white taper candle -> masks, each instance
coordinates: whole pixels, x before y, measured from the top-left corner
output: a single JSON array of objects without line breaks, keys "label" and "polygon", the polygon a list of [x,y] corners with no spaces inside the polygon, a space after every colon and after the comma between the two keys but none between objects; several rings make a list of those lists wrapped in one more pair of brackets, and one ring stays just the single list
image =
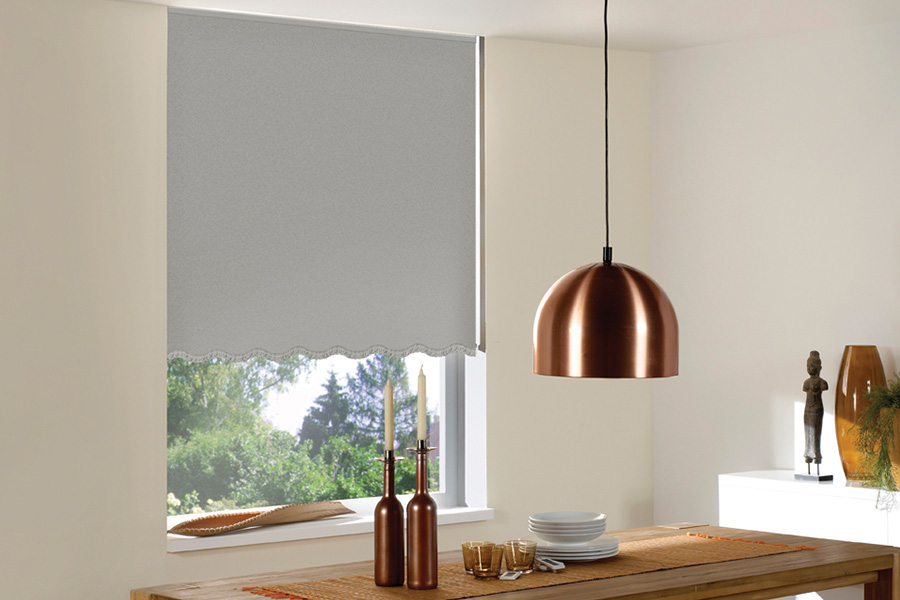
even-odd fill
[{"label": "white taper candle", "polygon": [[422,367],[420,367],[420,372],[418,376],[418,389],[417,416],[418,434],[417,439],[422,440],[426,440],[426,436],[427,432],[426,427],[427,420],[426,397],[426,377]]},{"label": "white taper candle", "polygon": [[385,435],[385,451],[392,451],[394,448],[394,434],[393,411],[393,386],[389,379],[384,389]]}]

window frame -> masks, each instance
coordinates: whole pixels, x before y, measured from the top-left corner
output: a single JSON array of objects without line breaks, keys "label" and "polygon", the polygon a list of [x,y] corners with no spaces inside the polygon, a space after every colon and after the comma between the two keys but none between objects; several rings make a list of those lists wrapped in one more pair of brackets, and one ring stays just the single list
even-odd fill
[{"label": "window frame", "polygon": [[[446,356],[441,369],[444,392],[441,405],[441,460],[448,459],[441,471],[441,491],[431,494],[438,505],[438,525],[491,519],[494,511],[486,505],[486,473],[483,462],[473,458],[483,456],[486,445],[485,414],[485,354],[479,350],[474,358],[457,353]],[[167,534],[167,552],[172,553],[365,533],[373,532],[373,513],[380,496],[355,499],[336,499],[357,513],[353,515],[303,523],[286,524],[276,527],[252,528],[215,536],[196,537]],[[190,519],[209,514],[225,514],[270,508],[260,508],[167,517],[167,528]],[[405,494],[397,496],[404,506],[413,495]]]}]

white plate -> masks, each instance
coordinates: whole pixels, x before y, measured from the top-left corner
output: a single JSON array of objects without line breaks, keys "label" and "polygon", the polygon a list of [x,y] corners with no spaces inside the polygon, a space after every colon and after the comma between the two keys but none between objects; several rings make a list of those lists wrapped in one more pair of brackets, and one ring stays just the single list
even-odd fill
[{"label": "white plate", "polygon": [[536,532],[549,533],[559,535],[582,535],[588,533],[597,533],[598,535],[602,533],[606,530],[605,526],[601,527],[566,530],[559,530],[548,528],[544,528],[529,524],[528,526],[529,530]]},{"label": "white plate", "polygon": [[606,530],[606,523],[601,523],[597,525],[585,525],[578,527],[553,527],[549,525],[538,525],[537,523],[533,523],[529,521],[527,526],[544,531],[555,533],[581,533],[587,531]]},{"label": "white plate", "polygon": [[590,561],[613,557],[618,554],[618,548],[610,551],[601,553],[588,553],[572,555],[570,554],[562,555],[551,553],[542,553],[540,552],[535,555],[550,558],[564,562],[579,562]]},{"label": "white plate", "polygon": [[619,546],[615,544],[600,546],[578,545],[567,545],[563,546],[557,545],[547,546],[549,545],[543,545],[539,542],[536,548],[536,553],[547,552],[558,554],[573,554],[596,553],[600,553],[618,550]]},{"label": "white plate", "polygon": [[549,544],[541,540],[537,541],[539,551],[542,547],[544,550],[556,552],[575,552],[573,553],[589,551],[590,552],[606,550],[619,547],[615,545],[613,545],[598,547],[594,547],[585,542],[561,544],[559,543]]},{"label": "white plate", "polygon": [[536,551],[539,553],[543,551],[566,553],[593,552],[600,552],[619,548],[619,539],[611,536],[601,536],[592,544],[583,543],[577,544],[551,544],[538,542]]},{"label": "white plate", "polygon": [[597,525],[606,523],[606,515],[598,513],[574,511],[562,511],[556,512],[537,513],[529,517],[529,523],[542,526],[559,527],[575,527]]},{"label": "white plate", "polygon": [[576,530],[567,530],[565,531],[542,528],[532,525],[528,525],[528,530],[537,533],[542,533],[565,536],[572,536],[589,534],[600,535],[606,531],[605,527]]},{"label": "white plate", "polygon": [[552,556],[546,556],[546,558],[550,558],[564,563],[571,563],[592,562],[607,559],[616,556],[616,553],[608,556],[585,557],[569,558],[565,559],[561,558],[557,558]]},{"label": "white plate", "polygon": [[619,552],[618,548],[607,552],[584,552],[580,554],[555,554],[552,552],[542,552],[535,555],[536,556],[544,556],[565,562],[570,559],[577,558],[604,558],[608,556],[616,556]]},{"label": "white plate", "polygon": [[535,556],[551,558],[565,562],[569,560],[584,559],[590,559],[603,558],[617,555],[619,551],[617,549],[606,552],[598,553],[566,554],[544,553],[537,554]]},{"label": "white plate", "polygon": [[578,511],[558,511],[554,512],[537,513],[529,517],[529,522],[539,525],[588,525],[606,521],[606,515],[598,513]]},{"label": "white plate", "polygon": [[596,524],[572,526],[562,526],[542,525],[529,521],[528,525],[529,527],[546,531],[565,533],[566,532],[576,532],[598,530],[602,530],[606,529],[606,524],[601,522]]},{"label": "white plate", "polygon": [[559,543],[586,542],[606,534],[602,531],[588,532],[576,534],[561,534],[544,532],[532,529],[529,528],[529,532],[538,537],[550,542]]},{"label": "white plate", "polygon": [[556,544],[572,544],[583,545],[602,536],[602,532],[598,532],[575,535],[568,534],[568,535],[544,533],[535,531],[530,529],[529,531],[534,535],[544,541]]}]

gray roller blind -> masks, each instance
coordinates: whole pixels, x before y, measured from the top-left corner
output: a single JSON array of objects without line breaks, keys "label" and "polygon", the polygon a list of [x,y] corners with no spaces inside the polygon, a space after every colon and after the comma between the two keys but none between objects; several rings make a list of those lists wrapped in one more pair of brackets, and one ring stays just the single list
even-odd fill
[{"label": "gray roller blind", "polygon": [[477,38],[371,28],[330,26],[302,21],[246,17],[195,11],[169,10],[168,52],[168,356],[199,360],[217,357],[240,361],[254,355],[276,358],[298,353],[317,358],[336,353],[358,358],[378,351],[401,356],[415,351],[438,355],[459,351],[473,353],[476,346],[476,272]]}]

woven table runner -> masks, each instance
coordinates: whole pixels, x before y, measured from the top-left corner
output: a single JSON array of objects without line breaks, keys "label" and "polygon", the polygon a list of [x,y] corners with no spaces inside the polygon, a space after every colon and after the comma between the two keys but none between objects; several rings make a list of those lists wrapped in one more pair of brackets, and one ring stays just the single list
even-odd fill
[{"label": "woven table runner", "polygon": [[619,553],[616,557],[585,563],[567,563],[565,569],[558,573],[534,572],[513,581],[503,581],[496,579],[477,579],[465,573],[462,564],[442,565],[438,567],[438,588],[430,590],[410,590],[404,586],[390,587],[377,587],[371,574],[351,577],[264,587],[242,588],[246,591],[271,598],[291,600],[434,600],[453,600],[519,590],[552,586],[699,565],[814,549],[809,547],[711,537],[704,534],[689,534],[620,543]]}]

